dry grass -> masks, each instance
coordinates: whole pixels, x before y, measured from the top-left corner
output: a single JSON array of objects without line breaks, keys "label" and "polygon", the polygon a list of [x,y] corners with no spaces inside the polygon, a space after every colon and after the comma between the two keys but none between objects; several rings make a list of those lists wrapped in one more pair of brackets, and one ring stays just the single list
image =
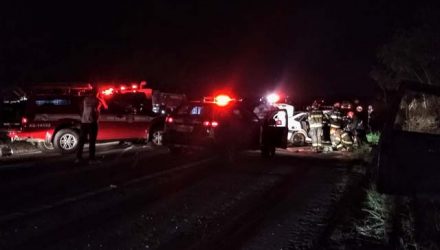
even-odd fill
[{"label": "dry grass", "polygon": [[389,201],[387,196],[378,193],[375,187],[371,186],[370,188],[366,190],[366,199],[362,210],[365,215],[363,219],[357,223],[356,228],[357,232],[361,235],[372,240],[382,242],[388,242],[388,234],[390,226],[389,225],[390,220],[393,209],[391,204]]}]

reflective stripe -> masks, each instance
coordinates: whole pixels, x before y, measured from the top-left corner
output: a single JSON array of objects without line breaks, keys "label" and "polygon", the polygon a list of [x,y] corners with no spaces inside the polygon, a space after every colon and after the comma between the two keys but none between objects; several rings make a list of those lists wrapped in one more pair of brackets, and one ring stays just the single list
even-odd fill
[{"label": "reflective stripe", "polygon": [[316,123],[318,124],[310,124],[310,128],[317,128],[322,127],[322,124]]}]

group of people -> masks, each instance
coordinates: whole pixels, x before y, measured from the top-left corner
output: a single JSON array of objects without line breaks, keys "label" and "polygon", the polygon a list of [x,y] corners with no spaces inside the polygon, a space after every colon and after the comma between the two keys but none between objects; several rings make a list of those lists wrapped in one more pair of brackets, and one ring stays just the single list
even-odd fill
[{"label": "group of people", "polygon": [[[315,152],[320,152],[325,149],[331,151],[337,150],[338,151],[351,151],[355,146],[360,146],[367,142],[366,133],[367,130],[371,129],[369,125],[373,109],[371,105],[368,108],[366,117],[362,106],[357,106],[354,111],[349,111],[345,114],[343,114],[340,103],[334,103],[332,110],[325,114],[320,108],[318,103],[314,102],[309,112],[308,119],[310,130],[310,134],[312,141],[312,147]],[[331,147],[324,147],[322,142],[324,135],[324,129],[328,129],[329,138],[331,142]]]}]

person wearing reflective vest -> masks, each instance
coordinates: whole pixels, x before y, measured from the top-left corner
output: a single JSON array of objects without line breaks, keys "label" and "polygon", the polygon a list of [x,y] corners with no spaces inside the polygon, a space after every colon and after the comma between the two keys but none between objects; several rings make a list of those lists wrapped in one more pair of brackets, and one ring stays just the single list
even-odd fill
[{"label": "person wearing reflective vest", "polygon": [[342,141],[341,137],[342,133],[342,114],[340,110],[340,103],[335,103],[333,107],[333,109],[330,114],[329,122],[330,126],[330,139],[332,144],[332,148],[335,150],[339,150],[343,148],[343,146],[341,142]]},{"label": "person wearing reflective vest", "polygon": [[310,113],[309,112],[308,120],[310,128],[310,132],[312,140],[312,146],[314,150],[314,151],[318,152],[320,151],[322,146],[323,124],[323,113],[322,111],[318,109],[318,105],[315,103],[312,105],[312,109]]},{"label": "person wearing reflective vest", "polygon": [[354,113],[353,111],[349,111],[347,114],[346,121],[347,122],[341,135],[341,144],[343,145],[343,149],[347,151],[351,151],[352,150],[354,145],[353,134],[353,130],[355,130],[355,124],[353,119],[354,117]]}]

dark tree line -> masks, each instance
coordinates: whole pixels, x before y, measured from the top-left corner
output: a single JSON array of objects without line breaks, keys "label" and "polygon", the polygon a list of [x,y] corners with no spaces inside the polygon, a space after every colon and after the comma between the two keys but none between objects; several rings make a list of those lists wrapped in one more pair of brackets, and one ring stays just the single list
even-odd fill
[{"label": "dark tree line", "polygon": [[433,9],[424,9],[417,15],[415,25],[402,29],[396,32],[388,43],[382,46],[377,54],[378,64],[371,73],[372,78],[377,81],[378,85],[384,92],[397,89],[399,85],[402,81],[412,81],[430,85],[440,85],[440,11]]}]

